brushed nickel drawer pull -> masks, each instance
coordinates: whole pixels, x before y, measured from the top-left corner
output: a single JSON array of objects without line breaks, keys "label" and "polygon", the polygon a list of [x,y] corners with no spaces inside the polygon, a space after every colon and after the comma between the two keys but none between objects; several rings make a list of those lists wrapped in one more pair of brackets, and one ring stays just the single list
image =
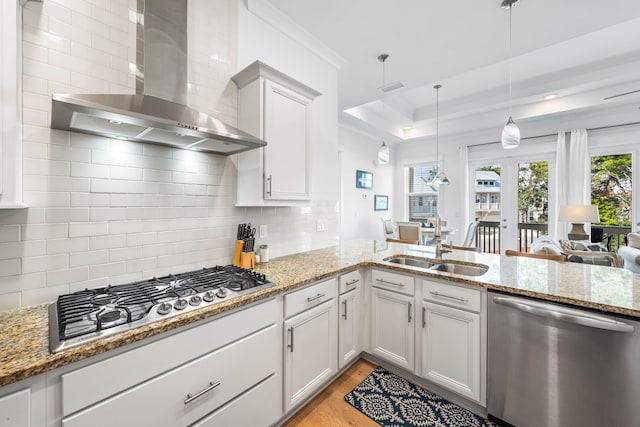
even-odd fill
[{"label": "brushed nickel drawer pull", "polygon": [[290,337],[290,344],[288,344],[288,348],[290,349],[290,352],[293,352],[294,346],[293,348],[294,329],[292,326],[290,329],[289,327]]},{"label": "brushed nickel drawer pull", "polygon": [[187,397],[184,402],[185,405],[196,399],[201,396],[209,392],[215,388],[221,385],[221,382],[217,381],[219,382],[211,382],[210,381],[209,386],[204,389],[193,395],[191,394],[187,394]]},{"label": "brushed nickel drawer pull", "polygon": [[422,324],[423,330],[426,326],[426,308],[424,307],[422,307]]},{"label": "brushed nickel drawer pull", "polygon": [[346,321],[347,317],[347,300],[344,300],[342,304],[344,305],[344,314],[342,316]]},{"label": "brushed nickel drawer pull", "polygon": [[384,284],[389,284],[397,286],[404,287],[404,284],[402,283],[391,282],[383,279],[377,278],[376,281],[377,281]]},{"label": "brushed nickel drawer pull", "polygon": [[268,183],[268,189],[266,192],[267,195],[270,196],[272,195],[272,175],[270,174],[267,179]]},{"label": "brushed nickel drawer pull", "polygon": [[309,302],[311,302],[319,299],[325,296],[325,294],[318,293],[315,297],[308,297],[307,300]]},{"label": "brushed nickel drawer pull", "polygon": [[412,319],[412,305],[409,301],[408,306],[408,322],[411,323]]},{"label": "brushed nickel drawer pull", "polygon": [[468,302],[468,299],[460,297],[452,296],[445,294],[440,293],[436,291],[430,291],[429,293],[435,296],[447,298],[455,300],[466,303]]},{"label": "brushed nickel drawer pull", "polygon": [[350,286],[359,282],[361,280],[357,279],[355,279],[353,280],[345,283],[346,286]]}]

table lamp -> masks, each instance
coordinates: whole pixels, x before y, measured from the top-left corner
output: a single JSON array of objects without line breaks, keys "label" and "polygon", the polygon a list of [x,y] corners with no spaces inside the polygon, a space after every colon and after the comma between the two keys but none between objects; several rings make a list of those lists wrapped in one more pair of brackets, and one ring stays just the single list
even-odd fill
[{"label": "table lamp", "polygon": [[584,222],[595,223],[600,222],[598,208],[596,205],[561,205],[559,211],[558,221],[567,221],[572,223],[572,228],[568,234],[568,240],[588,240],[589,236],[584,229]]}]

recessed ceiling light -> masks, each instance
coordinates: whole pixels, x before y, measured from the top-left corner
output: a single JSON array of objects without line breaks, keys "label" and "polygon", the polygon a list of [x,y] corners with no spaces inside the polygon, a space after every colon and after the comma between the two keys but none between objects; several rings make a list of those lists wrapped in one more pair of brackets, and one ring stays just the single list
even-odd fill
[{"label": "recessed ceiling light", "polygon": [[555,94],[549,94],[545,96],[544,95],[544,100],[551,100],[557,97],[557,94],[553,93]]},{"label": "recessed ceiling light", "polygon": [[121,122],[116,120],[109,120],[109,123],[118,125],[122,123]]},{"label": "recessed ceiling light", "polygon": [[411,125],[407,125],[403,127],[403,130],[408,130],[412,129],[412,126]]}]

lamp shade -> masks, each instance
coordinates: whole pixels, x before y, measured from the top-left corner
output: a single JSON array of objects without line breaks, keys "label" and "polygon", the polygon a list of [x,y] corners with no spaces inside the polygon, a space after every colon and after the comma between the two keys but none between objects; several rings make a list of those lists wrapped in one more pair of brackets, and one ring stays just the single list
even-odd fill
[{"label": "lamp shade", "polygon": [[592,223],[596,223],[600,221],[598,207],[595,205],[561,205],[559,211],[558,221],[568,221],[574,223],[583,223],[587,222]]}]

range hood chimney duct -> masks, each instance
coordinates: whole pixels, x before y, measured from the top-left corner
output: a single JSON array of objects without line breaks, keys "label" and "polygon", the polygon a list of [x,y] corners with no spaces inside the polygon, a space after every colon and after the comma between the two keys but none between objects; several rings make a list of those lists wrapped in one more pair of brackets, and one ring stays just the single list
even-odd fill
[{"label": "range hood chimney duct", "polygon": [[143,22],[138,24],[137,43],[142,44],[142,49],[138,48],[136,86],[137,93],[133,95],[105,94],[53,94],[51,128],[96,135],[112,138],[151,143],[227,155],[266,146],[266,142],[222,122],[216,118],[187,106],[187,0],[138,0],[138,7],[144,11]]}]

